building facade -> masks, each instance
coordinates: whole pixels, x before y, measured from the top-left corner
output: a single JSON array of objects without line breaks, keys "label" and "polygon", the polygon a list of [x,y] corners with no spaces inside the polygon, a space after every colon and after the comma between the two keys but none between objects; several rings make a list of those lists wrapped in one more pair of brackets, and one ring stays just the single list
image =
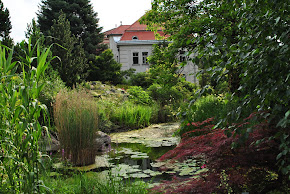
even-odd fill
[{"label": "building facade", "polygon": [[[116,61],[122,64],[121,70],[127,70],[132,68],[136,69],[136,72],[144,72],[148,70],[150,66],[147,60],[148,56],[152,55],[153,45],[160,43],[164,40],[157,40],[153,32],[147,30],[147,26],[143,24],[140,24],[138,20],[131,25],[122,25],[118,27],[111,30],[105,32],[105,38],[104,43],[108,44],[114,55]],[[196,76],[198,69],[199,68],[190,61],[187,61],[187,65],[178,71],[186,78],[186,80],[194,83],[198,83]],[[186,61],[185,53],[181,51],[179,54],[179,58],[180,62]],[[156,32],[162,36],[166,36],[161,29]]]}]

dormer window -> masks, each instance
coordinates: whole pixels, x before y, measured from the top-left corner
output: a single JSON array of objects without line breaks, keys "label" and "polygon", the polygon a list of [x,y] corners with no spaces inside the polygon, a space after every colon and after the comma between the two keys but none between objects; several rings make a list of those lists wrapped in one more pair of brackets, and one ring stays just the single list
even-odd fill
[{"label": "dormer window", "polygon": [[132,39],[133,40],[138,40],[138,37],[137,36],[133,36]]}]

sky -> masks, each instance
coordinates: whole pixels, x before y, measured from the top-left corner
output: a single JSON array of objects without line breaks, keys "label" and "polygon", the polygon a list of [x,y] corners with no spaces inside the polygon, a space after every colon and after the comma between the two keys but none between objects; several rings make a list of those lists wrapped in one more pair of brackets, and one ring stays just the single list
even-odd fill
[{"label": "sky", "polygon": [[[128,25],[132,24],[142,16],[146,11],[151,9],[151,0],[91,0],[94,11],[98,13],[99,22],[99,26],[103,27],[103,31],[107,31],[120,25],[121,21],[123,25]],[[41,0],[2,0],[4,7],[8,9],[10,14],[10,20],[12,24],[12,30],[10,35],[14,40],[15,43],[20,42],[25,39],[25,33],[28,24],[30,24],[33,18],[37,19],[36,13],[39,12],[39,5],[41,2]]]}]

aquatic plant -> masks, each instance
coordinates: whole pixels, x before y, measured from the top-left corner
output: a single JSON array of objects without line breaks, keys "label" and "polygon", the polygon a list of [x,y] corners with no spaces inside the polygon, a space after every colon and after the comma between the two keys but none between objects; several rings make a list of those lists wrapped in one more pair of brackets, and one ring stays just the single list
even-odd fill
[{"label": "aquatic plant", "polygon": [[56,127],[58,131],[61,145],[64,150],[64,157],[69,160],[75,165],[85,165],[89,164],[94,163],[97,150],[96,150],[94,142],[95,140],[98,124],[98,110],[96,102],[92,98],[85,90],[75,90],[69,91],[63,90],[58,93],[55,100],[54,109],[54,118]]}]

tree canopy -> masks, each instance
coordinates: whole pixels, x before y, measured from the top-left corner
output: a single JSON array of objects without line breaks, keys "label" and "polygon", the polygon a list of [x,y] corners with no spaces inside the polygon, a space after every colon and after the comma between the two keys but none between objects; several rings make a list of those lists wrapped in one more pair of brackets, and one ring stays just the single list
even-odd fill
[{"label": "tree canopy", "polygon": [[81,39],[84,44],[84,48],[86,56],[89,60],[93,60],[96,54],[98,54],[103,50],[103,46],[99,44],[103,41],[103,34],[100,33],[102,28],[98,26],[98,21],[97,14],[94,10],[89,0],[41,0],[40,10],[38,14],[38,22],[41,31],[44,35],[48,35],[54,20],[58,20],[61,11],[65,14],[70,23],[71,29],[72,34],[76,37]]},{"label": "tree canopy", "polygon": [[[150,26],[151,29],[163,28],[165,33],[169,34],[175,48],[186,48],[192,61],[210,73],[216,82],[227,80],[234,95],[240,98],[240,106],[229,114],[237,120],[243,110],[249,110],[262,112],[264,117],[268,119],[273,127],[274,137],[280,140],[280,153],[277,157],[281,165],[281,169],[284,174],[290,172],[289,160],[289,146],[290,142],[289,131],[289,118],[290,112],[289,108],[290,90],[290,68],[289,61],[290,57],[289,44],[290,31],[289,20],[289,10],[290,4],[289,0],[284,1],[270,0],[266,1],[244,0],[236,0],[232,1],[226,0],[208,0],[198,1],[186,0],[178,1],[154,0],[152,3],[152,9],[143,17],[142,22]],[[252,129],[234,129],[236,134],[240,134],[243,140],[247,138]],[[224,119],[225,124],[228,120],[229,117]]]}]

